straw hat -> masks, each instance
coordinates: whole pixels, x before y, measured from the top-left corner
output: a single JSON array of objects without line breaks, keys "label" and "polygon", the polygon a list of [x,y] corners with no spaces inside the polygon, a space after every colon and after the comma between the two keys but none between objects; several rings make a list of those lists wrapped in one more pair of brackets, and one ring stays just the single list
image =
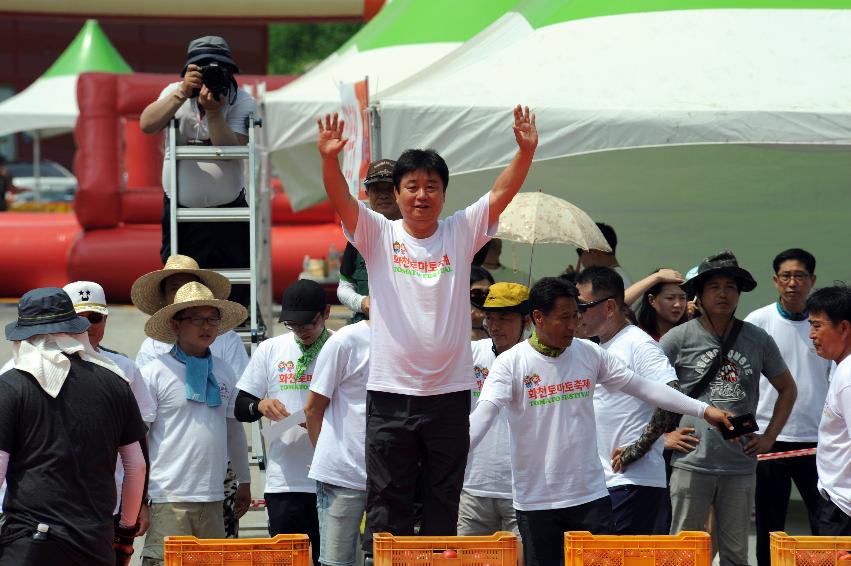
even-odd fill
[{"label": "straw hat", "polygon": [[196,261],[188,256],[176,254],[169,256],[163,269],[148,273],[138,278],[134,283],[131,289],[131,300],[138,309],[147,314],[152,315],[167,305],[160,285],[163,280],[173,275],[184,273],[198,277],[203,285],[210,289],[215,297],[219,299],[227,299],[230,294],[231,285],[227,278],[213,271],[201,269]]},{"label": "straw hat", "polygon": [[174,343],[177,339],[170,322],[177,313],[185,309],[201,306],[213,307],[219,310],[222,321],[218,329],[218,336],[238,326],[248,315],[247,309],[238,303],[227,300],[217,299],[210,289],[198,282],[188,282],[177,291],[173,304],[165,306],[152,315],[145,325],[145,331],[146,335],[156,340],[167,343]]}]

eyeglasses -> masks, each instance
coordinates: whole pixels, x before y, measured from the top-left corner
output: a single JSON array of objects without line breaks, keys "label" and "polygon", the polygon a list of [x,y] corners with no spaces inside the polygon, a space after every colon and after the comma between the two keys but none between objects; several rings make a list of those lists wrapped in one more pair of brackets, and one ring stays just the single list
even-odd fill
[{"label": "eyeglasses", "polygon": [[87,312],[78,313],[78,316],[88,319],[91,324],[98,324],[102,322],[106,318],[103,314],[96,312],[87,311]]},{"label": "eyeglasses", "polygon": [[284,321],[283,323],[286,328],[294,332],[304,331],[308,331],[313,329],[318,324],[321,317],[319,313],[317,313],[311,322],[301,324],[290,321]]},{"label": "eyeglasses", "polygon": [[181,317],[174,320],[181,321],[189,321],[193,325],[197,327],[201,327],[207,324],[213,327],[219,327],[222,321],[221,317]]},{"label": "eyeglasses", "polygon": [[594,301],[590,302],[584,302],[578,301],[577,306],[578,312],[582,313],[589,309],[597,306],[615,298],[614,295]]},{"label": "eyeglasses", "polygon": [[470,301],[477,306],[483,305],[489,293],[489,288],[485,289],[475,289],[470,289]]},{"label": "eyeglasses", "polygon": [[777,274],[778,279],[784,282],[788,282],[794,279],[800,282],[802,282],[806,280],[812,275],[806,272],[782,272]]}]

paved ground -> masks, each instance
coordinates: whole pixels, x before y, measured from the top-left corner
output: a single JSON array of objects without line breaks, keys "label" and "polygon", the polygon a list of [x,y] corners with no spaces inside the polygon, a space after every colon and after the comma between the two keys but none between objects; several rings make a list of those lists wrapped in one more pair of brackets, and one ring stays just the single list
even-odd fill
[{"label": "paved ground", "polygon": [[[143,327],[147,316],[131,306],[111,306],[104,341],[105,346],[124,353],[134,359],[141,343],[145,338]],[[792,534],[804,535],[809,533],[805,509],[798,495],[794,491],[787,521],[787,533]],[[267,537],[265,511],[250,511],[241,522],[241,537]],[[0,306],[0,322],[3,326],[16,319],[16,303],[2,302]],[[329,325],[333,330],[343,325],[349,311],[341,307],[334,307]],[[262,497],[263,482],[259,469],[252,467],[252,490],[254,497]],[[4,340],[0,342],[0,365],[12,356],[11,343]],[[755,565],[755,534],[753,521],[750,530],[750,564]],[[280,333],[283,329],[281,325],[275,324],[275,332]],[[247,429],[250,443],[251,439],[250,429]],[[139,565],[138,561],[134,559],[132,564]]]}]

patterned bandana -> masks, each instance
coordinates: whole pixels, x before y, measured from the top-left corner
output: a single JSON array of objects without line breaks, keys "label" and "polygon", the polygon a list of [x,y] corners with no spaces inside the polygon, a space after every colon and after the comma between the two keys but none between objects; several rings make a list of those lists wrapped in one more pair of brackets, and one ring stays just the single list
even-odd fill
[{"label": "patterned bandana", "polygon": [[806,309],[800,313],[792,313],[785,310],[782,305],[780,299],[776,303],[776,307],[778,312],[781,317],[788,320],[797,321],[802,321],[808,319],[808,312]]},{"label": "patterned bandana", "polygon": [[567,348],[556,348],[544,345],[539,339],[537,335],[536,329],[534,329],[529,340],[530,345],[538,352],[547,357],[559,357]]},{"label": "patterned bandana", "polygon": [[330,335],[329,331],[325,328],[320,336],[314,343],[309,346],[304,346],[296,337],[295,341],[302,354],[297,360],[295,368],[295,375],[296,379],[301,378],[309,366],[316,358]]}]

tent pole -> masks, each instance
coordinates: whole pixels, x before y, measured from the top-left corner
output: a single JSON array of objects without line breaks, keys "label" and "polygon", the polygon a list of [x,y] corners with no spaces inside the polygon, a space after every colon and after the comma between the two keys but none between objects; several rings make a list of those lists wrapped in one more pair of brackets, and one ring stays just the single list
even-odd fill
[{"label": "tent pole", "polygon": [[41,160],[41,145],[40,130],[33,130],[33,158],[34,162],[33,169],[34,180],[35,198],[36,202],[41,200],[41,172],[40,168]]}]

